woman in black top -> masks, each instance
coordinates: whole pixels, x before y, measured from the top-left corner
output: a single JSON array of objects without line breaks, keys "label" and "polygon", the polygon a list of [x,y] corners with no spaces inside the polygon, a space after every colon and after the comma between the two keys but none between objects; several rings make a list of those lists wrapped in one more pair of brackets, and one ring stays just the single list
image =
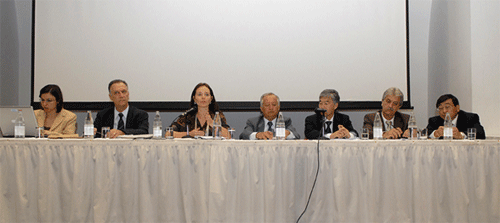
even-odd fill
[{"label": "woman in black top", "polygon": [[218,111],[221,119],[221,127],[222,125],[221,133],[222,137],[229,138],[228,127],[225,117],[219,108],[212,90],[208,84],[204,83],[199,83],[194,89],[191,96],[190,107],[195,109],[179,116],[172,122],[171,127],[173,127],[175,138],[180,138],[187,135],[187,127],[189,127],[189,136],[203,136],[207,133],[212,136],[213,120],[216,112]]}]

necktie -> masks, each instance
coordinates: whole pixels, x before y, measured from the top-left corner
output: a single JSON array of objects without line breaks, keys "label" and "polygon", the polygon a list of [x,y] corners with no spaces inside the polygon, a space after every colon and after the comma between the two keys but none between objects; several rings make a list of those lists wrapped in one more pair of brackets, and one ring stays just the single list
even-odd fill
[{"label": "necktie", "polygon": [[326,127],[325,134],[331,133],[332,131],[330,126],[332,123],[332,121],[326,121]]},{"label": "necktie", "polygon": [[391,130],[393,128],[392,123],[392,121],[386,121],[387,125],[387,131]]},{"label": "necktie", "polygon": [[274,132],[272,125],[273,127],[273,123],[271,122],[266,123],[268,124],[268,131],[273,132]]},{"label": "necktie", "polygon": [[121,113],[118,114],[120,118],[118,124],[118,130],[122,130],[123,132],[124,128],[124,124],[123,117],[124,115]]}]

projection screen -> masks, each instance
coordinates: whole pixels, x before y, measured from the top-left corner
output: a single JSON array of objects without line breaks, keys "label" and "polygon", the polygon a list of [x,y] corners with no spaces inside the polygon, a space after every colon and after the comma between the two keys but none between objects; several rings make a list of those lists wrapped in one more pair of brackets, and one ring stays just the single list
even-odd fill
[{"label": "projection screen", "polygon": [[195,85],[200,82],[206,82],[213,88],[217,101],[229,102],[256,102],[264,92],[275,92],[284,102],[317,102],[319,93],[324,89],[331,88],[338,90],[342,101],[353,102],[380,102],[383,91],[389,87],[399,87],[404,93],[408,102],[409,82],[407,39],[407,1],[381,0],[290,0],[284,1],[274,0],[79,0],[37,0],[34,4],[33,101],[39,101],[38,92],[45,84],[56,83],[62,88],[65,102],[86,103],[109,102],[107,84],[117,78],[128,81],[131,101],[159,103],[187,102]]}]

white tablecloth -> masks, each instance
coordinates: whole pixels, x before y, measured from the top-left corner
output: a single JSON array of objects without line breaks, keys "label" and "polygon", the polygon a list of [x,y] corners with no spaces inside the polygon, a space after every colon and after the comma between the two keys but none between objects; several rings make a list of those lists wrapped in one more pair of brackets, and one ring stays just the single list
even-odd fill
[{"label": "white tablecloth", "polygon": [[440,221],[467,222],[500,222],[500,144],[498,140],[478,141],[343,141],[264,141],[161,140],[68,140],[2,139],[0,143],[0,222],[66,221],[81,222],[256,222],[295,222],[305,207],[315,177],[319,153],[320,170],[309,206],[300,222],[409,222],[436,222]]}]

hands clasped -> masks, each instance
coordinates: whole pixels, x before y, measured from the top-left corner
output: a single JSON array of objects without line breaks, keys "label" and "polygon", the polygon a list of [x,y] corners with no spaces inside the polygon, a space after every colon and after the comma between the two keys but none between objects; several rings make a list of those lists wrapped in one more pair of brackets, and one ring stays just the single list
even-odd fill
[{"label": "hands clasped", "polygon": [[339,139],[346,138],[350,138],[350,134],[349,130],[342,125],[338,125],[338,130],[330,135],[330,139],[334,139],[341,138]]},{"label": "hands clasped", "polygon": [[[386,139],[396,139],[400,138],[403,134],[403,130],[402,132],[401,128],[397,127],[383,133],[383,138]],[[405,133],[405,134],[409,134],[408,129]]]},{"label": "hands clasped", "polygon": [[[267,131],[265,132],[259,132],[254,136],[258,139],[263,139],[267,140],[268,139],[272,140],[274,136],[273,132]],[[289,130],[285,130],[285,138],[286,138],[290,135],[290,131]]]},{"label": "hands clasped", "polygon": [[[460,131],[459,131],[457,127],[452,127],[453,133],[453,138],[456,139],[463,139],[463,136]],[[434,137],[439,138],[443,136],[444,136],[444,126],[440,126],[434,133]]]}]

